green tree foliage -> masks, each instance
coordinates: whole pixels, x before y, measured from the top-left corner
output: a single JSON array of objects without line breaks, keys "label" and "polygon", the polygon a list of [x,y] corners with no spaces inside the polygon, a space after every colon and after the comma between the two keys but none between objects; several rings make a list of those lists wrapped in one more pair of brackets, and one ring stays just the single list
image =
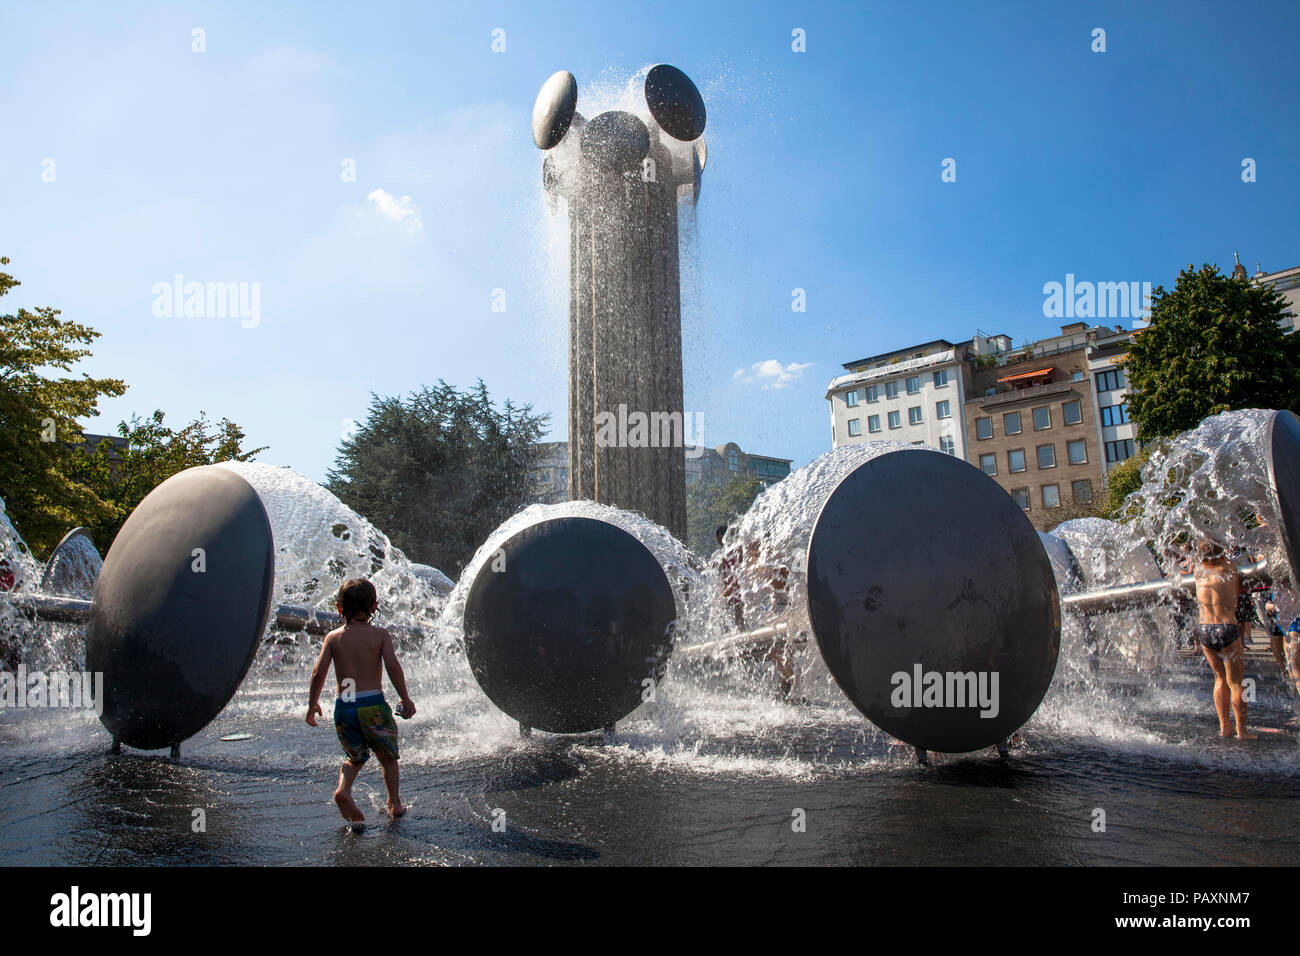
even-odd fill
[{"label": "green tree foliage", "polygon": [[1300,337],[1286,335],[1277,323],[1286,310],[1285,299],[1270,286],[1258,286],[1244,278],[1227,277],[1208,264],[1195,271],[1190,265],[1179,274],[1174,290],[1154,289],[1150,326],[1134,337],[1125,364],[1129,382],[1128,407],[1142,438],[1169,437],[1197,426],[1203,418],[1228,410],[1248,407],[1291,409],[1300,408]]},{"label": "green tree foliage", "polygon": [[464,393],[440,380],[436,387],[424,387],[405,398],[373,396],[366,419],[354,435],[341,443],[334,467],[328,472],[325,486],[343,502],[376,525],[412,560],[432,565],[455,577],[492,530],[535,497],[530,472],[537,459],[537,443],[549,426],[549,416],[532,414],[531,405],[517,406],[507,400],[500,410],[493,406],[483,381]]},{"label": "green tree foliage", "polygon": [[[0,315],[0,463],[0,493],[11,519],[38,558],[44,558],[65,532],[75,525],[103,520],[112,514],[112,507],[73,474],[71,463],[81,452],[71,446],[81,441],[78,420],[94,416],[100,396],[121,396],[127,387],[121,380],[56,374],[71,371],[72,366],[91,352],[85,347],[100,335],[88,326],[60,319],[60,311],[46,306]],[[9,274],[0,270],[0,298],[20,284]],[[9,258],[0,258],[0,268],[9,264]]]},{"label": "green tree foliage", "polygon": [[106,550],[131,512],[161,482],[186,468],[226,461],[247,461],[266,448],[242,449],[243,431],[227,418],[211,425],[204,414],[178,430],[166,426],[163,411],[156,410],[146,421],[136,416],[118,425],[117,433],[128,440],[129,448],[122,450],[108,440],[102,440],[95,449],[83,448],[70,461],[70,473],[109,505],[109,512],[98,519],[85,521],[101,551]]},{"label": "green tree foliage", "polygon": [[1146,446],[1135,455],[1114,466],[1107,475],[1105,506],[1106,517],[1118,520],[1124,516],[1124,502],[1128,495],[1142,487],[1141,471],[1155,447],[1155,443]]},{"label": "green tree foliage", "polygon": [[763,487],[756,477],[735,476],[726,481],[701,481],[687,488],[687,544],[696,554],[708,556],[717,548],[715,530],[720,525],[729,524],[746,513]]}]

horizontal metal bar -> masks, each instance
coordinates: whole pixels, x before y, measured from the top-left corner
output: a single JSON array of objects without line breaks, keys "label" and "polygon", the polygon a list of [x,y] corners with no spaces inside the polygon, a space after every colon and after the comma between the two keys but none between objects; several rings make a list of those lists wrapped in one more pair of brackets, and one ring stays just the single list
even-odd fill
[{"label": "horizontal metal bar", "polygon": [[[7,597],[14,608],[43,620],[59,623],[84,624],[89,618],[92,601],[80,599],[29,593],[15,593]],[[282,630],[301,631],[315,635],[323,635],[343,625],[343,618],[336,613],[288,604],[274,605],[274,624]],[[422,630],[404,625],[384,625],[394,635],[420,640],[425,636]]]},{"label": "horizontal metal bar", "polygon": [[[1153,604],[1176,594],[1192,594],[1195,590],[1195,579],[1193,574],[1181,574],[1170,578],[1122,585],[1068,594],[1061,598],[1062,609],[1073,614],[1088,615],[1129,609]],[[1237,569],[1243,582],[1249,582],[1267,578],[1267,561],[1262,559],[1256,562],[1238,565]]]}]

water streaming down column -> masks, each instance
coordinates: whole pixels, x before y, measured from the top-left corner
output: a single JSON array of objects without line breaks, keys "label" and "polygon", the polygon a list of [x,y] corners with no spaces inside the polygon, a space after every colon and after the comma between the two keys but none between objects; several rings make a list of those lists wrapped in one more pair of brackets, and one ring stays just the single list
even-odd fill
[{"label": "water streaming down column", "polygon": [[[566,199],[570,228],[569,263],[570,369],[569,398],[570,496],[641,512],[682,539],[686,536],[685,461],[686,426],[683,399],[678,217],[678,202],[686,196],[697,197],[702,167],[703,101],[688,110],[692,122],[683,125],[675,104],[662,102],[667,80],[671,96],[699,96],[692,83],[677,71],[658,66],[647,75],[646,96],[651,114],[643,117],[613,109],[586,121],[575,112],[576,82],[561,73],[544,87],[535,112],[534,139],[547,151],[543,181],[549,197]],[[537,136],[539,111],[546,116],[543,136]]]}]

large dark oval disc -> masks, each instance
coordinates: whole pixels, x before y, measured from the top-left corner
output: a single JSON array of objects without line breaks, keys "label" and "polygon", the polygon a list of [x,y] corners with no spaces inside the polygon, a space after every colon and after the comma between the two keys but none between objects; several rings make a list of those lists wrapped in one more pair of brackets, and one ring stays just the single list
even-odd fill
[{"label": "large dark oval disc", "polygon": [[272,532],[265,509],[253,488],[233,471],[206,465],[175,474],[152,491],[131,514],[113,542],[97,581],[85,637],[87,670],[104,675],[104,709],[100,719],[109,732],[128,745],[141,749],[164,748],[194,735],[216,717],[236,692],[256,653],[269,613],[274,573]]},{"label": "large dark oval disc", "polygon": [[583,154],[591,163],[609,170],[624,172],[636,169],[650,152],[649,132],[643,122],[631,113],[614,110],[602,113],[588,121],[582,130],[580,143]]},{"label": "large dark oval disc", "polygon": [[999,743],[1024,724],[1035,711],[1051,683],[1060,644],[1059,600],[1051,565],[1034,528],[1009,494],[975,467],[948,455],[918,450],[900,450],[868,461],[844,478],[823,506],[809,544],[808,583],[812,628],[830,672],[858,709],[882,730],[911,745],[940,752],[962,753]]},{"label": "large dark oval disc", "polygon": [[1281,536],[1291,569],[1291,580],[1297,583],[1300,576],[1300,419],[1290,410],[1281,410],[1274,413],[1270,426],[1269,447],[1270,451],[1269,471],[1277,501],[1281,525]]},{"label": "large dark oval disc", "polygon": [[578,92],[575,76],[567,71],[557,71],[543,85],[536,99],[532,116],[532,134],[537,148],[548,150],[559,144],[569,129],[575,115]]},{"label": "large dark oval disc", "polygon": [[671,648],[676,608],[669,580],[653,554],[627,531],[593,518],[565,517],[541,521],[511,537],[478,573],[467,598],[464,617],[465,651],[475,679],[494,705],[526,726],[557,733],[578,733],[603,728],[629,715],[641,702],[645,679],[661,680]]},{"label": "large dark oval disc", "polygon": [[698,138],[704,131],[706,123],[706,112],[703,98],[692,80],[681,70],[666,64],[654,66],[648,73],[645,82],[645,93],[647,104],[653,117],[662,129],[677,140],[688,141]]}]

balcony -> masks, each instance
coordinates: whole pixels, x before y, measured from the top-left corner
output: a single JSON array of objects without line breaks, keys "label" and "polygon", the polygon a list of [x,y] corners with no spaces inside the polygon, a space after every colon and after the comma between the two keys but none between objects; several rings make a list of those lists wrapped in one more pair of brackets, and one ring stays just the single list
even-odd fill
[{"label": "balcony", "polygon": [[1012,403],[1031,400],[1069,392],[1077,389],[1086,390],[1089,384],[1085,380],[1080,382],[1066,381],[1056,382],[999,392],[995,395],[975,397],[972,401],[982,409],[986,409]]}]

